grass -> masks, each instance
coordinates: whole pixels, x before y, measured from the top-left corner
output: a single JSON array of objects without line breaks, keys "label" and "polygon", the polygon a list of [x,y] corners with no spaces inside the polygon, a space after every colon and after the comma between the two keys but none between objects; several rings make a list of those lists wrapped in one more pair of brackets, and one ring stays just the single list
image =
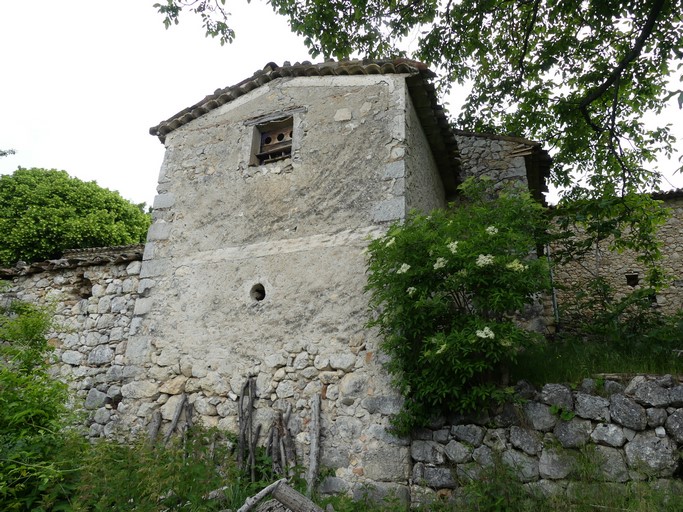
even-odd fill
[{"label": "grass", "polygon": [[523,379],[538,385],[553,382],[578,383],[584,378],[603,373],[628,374],[666,374],[683,375],[683,357],[677,352],[683,348],[683,313],[668,317],[655,314],[634,318],[626,322],[615,322],[610,318],[598,319],[589,324],[579,325],[576,329],[563,331],[553,339],[526,349],[510,369],[510,375],[513,382]]}]

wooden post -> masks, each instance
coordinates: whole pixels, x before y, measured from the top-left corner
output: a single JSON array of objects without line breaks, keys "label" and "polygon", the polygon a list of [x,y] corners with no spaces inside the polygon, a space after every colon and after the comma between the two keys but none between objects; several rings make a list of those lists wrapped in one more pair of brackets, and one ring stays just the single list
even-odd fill
[{"label": "wooden post", "polygon": [[320,447],[320,420],[321,398],[321,394],[317,394],[312,397],[311,410],[310,437],[309,467],[307,475],[307,488],[306,493],[309,498],[311,496],[318,476],[319,453]]}]

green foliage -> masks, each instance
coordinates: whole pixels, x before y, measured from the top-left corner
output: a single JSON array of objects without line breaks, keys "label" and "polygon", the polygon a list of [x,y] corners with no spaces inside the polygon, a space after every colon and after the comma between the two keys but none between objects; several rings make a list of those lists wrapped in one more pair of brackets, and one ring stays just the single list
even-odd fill
[{"label": "green foliage", "polygon": [[[102,440],[94,444],[83,454],[79,477],[71,495],[71,501],[75,510],[112,511],[136,510],[140,511],[177,510],[221,510],[227,507],[238,508],[249,495],[257,491],[258,487],[249,483],[249,479],[239,472],[231,455],[231,444],[219,432],[193,428],[182,438],[177,438],[167,446],[152,446],[143,440],[125,445],[110,441]],[[206,499],[209,492],[222,488],[223,499]]]},{"label": "green foliage", "polygon": [[232,42],[235,35],[233,30],[228,26],[227,21],[229,14],[225,9],[225,0],[164,0],[164,3],[157,3],[153,5],[164,18],[163,22],[167,30],[172,25],[178,25],[181,12],[185,7],[191,12],[201,16],[203,26],[207,36],[218,37],[221,45]]},{"label": "green foliage", "polygon": [[[646,283],[657,289],[665,284],[665,276],[659,264],[661,260],[661,244],[657,236],[659,228],[666,222],[669,212],[660,201],[654,200],[650,195],[633,193],[619,195],[613,190],[606,194],[602,190],[590,189],[576,189],[552,211],[555,231],[553,257],[557,264],[580,261],[588,257],[599,247],[614,252],[632,251],[636,260],[646,269]],[[594,273],[593,279],[600,279],[599,273]]]},{"label": "green foliage", "polygon": [[572,410],[566,410],[556,405],[550,405],[550,413],[557,416],[559,418],[564,421],[569,421],[574,418],[575,414]]},{"label": "green foliage", "polygon": [[461,188],[466,201],[448,210],[436,210],[429,216],[412,213],[404,224],[394,224],[383,238],[374,241],[369,245],[368,288],[371,294],[370,305],[376,315],[369,325],[378,327],[382,340],[382,349],[391,357],[387,367],[405,400],[403,411],[393,420],[397,432],[405,433],[429,420],[432,415],[448,410],[470,411],[485,405],[491,398],[503,398],[504,392],[496,387],[503,369],[535,336],[515,324],[514,316],[534,300],[535,294],[548,288],[548,271],[544,260],[535,258],[535,248],[543,239],[543,227],[546,223],[544,211],[527,193],[512,189],[495,192],[489,182],[468,180]]},{"label": "green foliage", "polygon": [[527,348],[511,368],[512,379],[524,379],[540,385],[550,382],[579,382],[584,378],[601,373],[616,373],[683,374],[683,357],[679,356],[683,334],[683,310],[673,315],[664,315],[652,302],[653,289],[647,288],[640,289],[620,299],[615,299],[613,289],[602,279],[595,279],[578,292],[574,301],[569,303],[563,314],[563,329],[552,342],[536,344]]},{"label": "green foliage", "polygon": [[150,217],[143,212],[143,205],[135,205],[121,198],[119,194],[100,187],[94,182],[86,182],[70,177],[63,171],[20,168],[12,174],[0,177],[0,266],[10,266],[20,259],[28,262],[57,257],[66,249],[123,245],[143,242],[150,224]]},{"label": "green foliage", "polygon": [[0,510],[41,510],[63,478],[65,468],[59,461],[58,453],[68,435],[62,432],[67,416],[66,401],[67,395],[65,386],[48,374],[50,348],[44,336],[52,320],[48,312],[25,303],[15,301],[0,307]]}]

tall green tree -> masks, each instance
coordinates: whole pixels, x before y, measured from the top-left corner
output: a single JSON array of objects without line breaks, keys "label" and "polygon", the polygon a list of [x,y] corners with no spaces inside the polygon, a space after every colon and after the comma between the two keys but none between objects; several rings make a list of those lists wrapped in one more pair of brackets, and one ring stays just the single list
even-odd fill
[{"label": "tall green tree", "polygon": [[123,245],[144,242],[151,218],[143,211],[144,205],[136,205],[124,199],[117,193],[101,187],[94,182],[85,182],[69,176],[65,171],[19,168],[12,175],[0,176],[0,266],[10,266],[20,259],[28,262],[57,257],[66,249]]}]

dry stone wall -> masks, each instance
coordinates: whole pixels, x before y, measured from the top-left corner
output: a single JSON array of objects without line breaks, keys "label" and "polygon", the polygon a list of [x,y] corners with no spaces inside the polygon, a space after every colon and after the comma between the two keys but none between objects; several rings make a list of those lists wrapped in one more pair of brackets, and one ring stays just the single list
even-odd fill
[{"label": "dry stone wall", "polygon": [[518,403],[506,405],[493,412],[483,412],[471,417],[461,417],[450,423],[442,421],[430,428],[417,432],[411,444],[411,457],[413,462],[411,492],[414,504],[423,503],[436,499],[460,499],[459,488],[496,464],[505,464],[531,492],[572,497],[586,481],[622,484],[632,481],[657,480],[672,486],[675,492],[683,492],[681,451],[683,447],[683,385],[671,376],[655,377],[637,376],[626,384],[609,380],[601,382],[586,378],[577,390],[558,384],[547,384],[540,391],[523,382],[517,385]]},{"label": "dry stone wall", "polygon": [[10,289],[2,295],[6,298],[14,298],[45,306],[54,311],[54,329],[49,335],[55,358],[54,373],[66,381],[75,393],[78,408],[83,407],[87,412],[86,423],[91,437],[112,436],[120,420],[119,404],[122,398],[122,388],[132,376],[131,370],[126,364],[126,357],[136,350],[127,340],[138,326],[133,320],[133,312],[138,293],[142,246],[104,250],[73,252],[66,258],[23,269],[14,269],[15,276],[8,280]]}]

